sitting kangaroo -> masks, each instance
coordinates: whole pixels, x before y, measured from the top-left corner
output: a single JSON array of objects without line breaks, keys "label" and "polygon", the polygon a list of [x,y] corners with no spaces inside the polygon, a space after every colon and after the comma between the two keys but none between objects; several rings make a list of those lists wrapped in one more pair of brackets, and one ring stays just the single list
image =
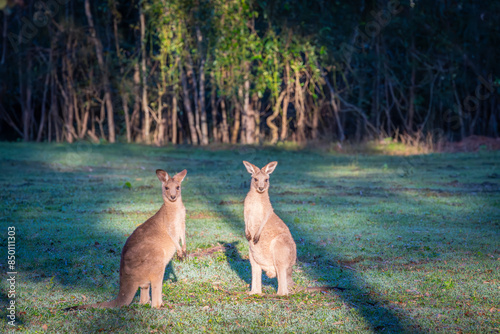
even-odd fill
[{"label": "sitting kangaroo", "polygon": [[248,241],[250,250],[249,255],[252,271],[252,285],[250,294],[258,294],[262,292],[262,270],[265,271],[268,277],[273,278],[277,276],[278,280],[278,295],[288,295],[289,289],[293,286],[292,273],[292,267],[296,261],[296,245],[288,228],[285,224],[274,212],[270,201],[268,192],[269,186],[269,176],[277,166],[277,162],[270,162],[261,169],[246,161],[242,161],[247,170],[252,176],[251,186],[244,203],[245,234]]},{"label": "sitting kangaroo", "polygon": [[[186,211],[181,198],[181,184],[187,173],[186,169],[171,178],[166,172],[159,169],[155,172],[162,185],[162,195],[164,203],[157,213],[135,229],[126,241],[122,251],[120,265],[120,286],[118,296],[113,301],[71,307],[65,310],[93,308],[108,308],[125,306],[131,303],[139,287],[141,288],[140,297],[140,304],[147,304],[150,299],[150,285],[152,298],[151,307],[160,308],[162,304],[162,284],[166,266],[172,258],[176,250],[179,257],[183,258],[186,254],[185,229],[185,219]],[[182,249],[179,242],[179,238],[182,243]]]}]

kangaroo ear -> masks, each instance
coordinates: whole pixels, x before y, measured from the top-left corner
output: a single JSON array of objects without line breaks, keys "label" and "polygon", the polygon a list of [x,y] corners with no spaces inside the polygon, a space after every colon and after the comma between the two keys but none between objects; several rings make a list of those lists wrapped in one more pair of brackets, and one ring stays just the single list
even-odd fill
[{"label": "kangaroo ear", "polygon": [[158,178],[161,182],[167,182],[169,178],[169,176],[167,172],[163,170],[159,169],[157,169],[156,172],[156,174]]},{"label": "kangaroo ear", "polygon": [[277,166],[278,162],[276,161],[274,161],[269,163],[261,169],[264,174],[270,174],[274,171]]},{"label": "kangaroo ear", "polygon": [[187,173],[187,171],[185,168],[184,170],[180,172],[173,177],[176,181],[181,182],[182,182],[185,177]]},{"label": "kangaroo ear", "polygon": [[246,161],[243,161],[243,163],[246,168],[248,172],[249,173],[253,175],[258,173],[259,169],[258,167]]}]

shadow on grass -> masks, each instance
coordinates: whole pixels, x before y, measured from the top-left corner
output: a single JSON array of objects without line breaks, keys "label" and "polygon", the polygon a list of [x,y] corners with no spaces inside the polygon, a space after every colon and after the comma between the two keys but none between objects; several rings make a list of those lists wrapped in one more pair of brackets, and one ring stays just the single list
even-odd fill
[{"label": "shadow on grass", "polygon": [[230,267],[240,278],[242,280],[247,284],[251,284],[251,272],[249,269],[249,261],[242,258],[240,253],[237,248],[239,241],[235,241],[231,243],[224,242],[220,243],[224,246],[224,252],[228,261]]},{"label": "shadow on grass", "polygon": [[[18,306],[19,301],[15,298],[9,298],[8,294],[2,291],[0,294],[0,318],[7,323],[7,328],[14,328],[16,326],[20,326],[24,325],[24,315],[19,313],[19,304]],[[12,318],[8,317],[12,315],[11,311],[12,307],[11,301],[15,301],[14,307],[13,309],[16,317]],[[14,326],[10,325],[11,320],[16,325]]]}]

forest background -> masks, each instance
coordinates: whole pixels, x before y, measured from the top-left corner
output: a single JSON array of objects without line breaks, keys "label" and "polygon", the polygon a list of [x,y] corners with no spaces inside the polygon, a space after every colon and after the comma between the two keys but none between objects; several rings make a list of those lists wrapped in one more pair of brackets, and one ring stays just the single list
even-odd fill
[{"label": "forest background", "polygon": [[500,121],[499,89],[500,2],[436,0],[386,1],[216,0],[212,1],[194,0],[93,1],[89,0],[2,0],[0,19],[0,140],[72,142],[82,140],[97,142],[135,142],[154,145],[177,144],[207,145],[213,143],[251,144],[290,141],[298,143],[359,141],[383,138],[411,138],[420,142],[457,141],[472,135],[498,137]]}]

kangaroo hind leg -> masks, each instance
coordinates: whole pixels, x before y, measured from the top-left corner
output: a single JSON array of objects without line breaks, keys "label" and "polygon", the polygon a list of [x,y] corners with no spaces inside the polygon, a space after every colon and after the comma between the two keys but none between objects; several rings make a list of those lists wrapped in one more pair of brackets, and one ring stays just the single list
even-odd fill
[{"label": "kangaroo hind leg", "polygon": [[163,273],[160,274],[162,275],[159,275],[153,279],[152,278],[151,285],[151,294],[152,298],[151,307],[156,308],[160,308],[162,305],[162,289],[163,277]]},{"label": "kangaroo hind leg", "polygon": [[116,299],[115,300],[115,305],[112,306],[114,307],[118,307],[125,306],[129,305],[132,301],[134,297],[136,292],[137,292],[138,284],[132,280],[122,279],[120,282],[120,286],[119,293]]},{"label": "kangaroo hind leg", "polygon": [[289,290],[288,289],[288,273],[287,275],[288,270],[289,269],[283,266],[278,268],[277,268],[278,288],[278,295],[288,295]]},{"label": "kangaroo hind leg", "polygon": [[139,304],[147,304],[150,300],[150,284],[148,281],[148,283],[142,286],[141,285],[140,298]]},{"label": "kangaroo hind leg", "polygon": [[251,289],[250,294],[261,294],[262,292],[262,270],[261,266],[257,264],[257,263],[254,259],[251,251],[250,250],[249,257],[251,265],[252,277]]}]

